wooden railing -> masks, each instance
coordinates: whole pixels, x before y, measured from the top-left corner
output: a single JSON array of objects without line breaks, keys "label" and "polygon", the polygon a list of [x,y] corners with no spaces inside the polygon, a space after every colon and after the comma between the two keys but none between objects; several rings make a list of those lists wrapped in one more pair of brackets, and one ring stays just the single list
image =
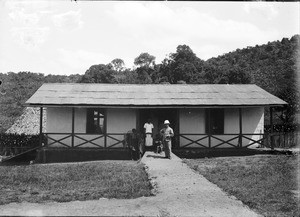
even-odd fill
[{"label": "wooden railing", "polygon": [[[208,148],[212,149],[217,148],[221,148],[225,146],[232,148],[247,148],[252,145],[256,144],[260,147],[278,148],[287,148],[292,147],[298,144],[300,136],[299,132],[297,133],[266,133],[265,134],[259,133],[227,134],[214,135],[204,134],[187,134],[189,133],[179,134],[175,135],[173,142],[173,147],[182,149],[185,148]],[[116,133],[96,134],[74,133],[76,134],[68,133],[44,133],[43,135],[48,142],[50,138],[50,143],[43,144],[48,147],[58,144],[68,148],[73,148],[82,147],[87,144],[94,147],[99,148],[126,148],[124,137],[125,133]],[[184,144],[180,146],[180,142],[181,138],[185,140]],[[74,142],[75,139],[79,139],[83,141],[78,142]],[[96,140],[98,140],[103,139],[100,145]],[[94,136],[91,138],[86,138],[86,136]],[[256,136],[258,138],[253,139],[252,136]],[[61,138],[57,138],[58,135]],[[68,138],[70,141],[66,141]],[[110,142],[107,141],[109,138]]]},{"label": "wooden railing", "polygon": [[[222,134],[218,135],[200,134],[190,134],[184,133],[186,134],[181,134],[177,135],[175,139],[175,143],[177,143],[176,148],[196,148],[194,147],[203,148],[216,148],[224,146],[235,148],[246,148],[252,145],[257,144],[260,146],[262,146],[265,138],[265,134],[258,133],[248,134]],[[188,142],[189,143],[183,145],[179,145],[181,139],[187,140]],[[252,136],[257,136],[260,138],[256,139],[253,139]],[[225,139],[224,137],[231,137]],[[212,140],[216,140],[213,143]]]},{"label": "wooden railing", "polygon": [[[258,133],[229,134],[212,135],[206,134],[183,134],[175,135],[174,141],[175,145],[175,148],[211,148],[211,149],[220,147],[221,148],[225,146],[229,146],[233,148],[247,148],[252,145],[256,144],[260,147],[277,148],[289,148],[297,146],[300,141],[300,132],[291,132],[287,133],[279,132],[281,133],[276,133],[264,133],[266,134]],[[181,138],[189,142],[183,145],[179,145]],[[252,136],[256,136],[258,138],[253,139]],[[212,142],[213,139],[219,142]],[[225,139],[224,137],[231,137]]]},{"label": "wooden railing", "polygon": [[[124,141],[124,133],[115,133],[97,134],[75,133],[74,134],[70,133],[43,133],[43,135],[46,139],[47,143],[43,145],[49,147],[50,147],[54,145],[54,144],[58,144],[68,148],[74,148],[81,147],[87,144],[89,144],[97,148],[125,148]],[[100,144],[95,141],[103,138],[103,143]],[[114,142],[113,143],[109,143],[108,144],[107,139],[113,140]],[[75,142],[75,139],[83,140],[80,142]],[[91,136],[93,138],[84,138],[87,136]],[[120,144],[122,144],[122,146],[116,147],[116,146]],[[66,142],[68,141],[65,140],[70,139],[71,141]],[[117,138],[121,136],[121,137],[123,139]],[[56,137],[61,137],[59,138]]]}]

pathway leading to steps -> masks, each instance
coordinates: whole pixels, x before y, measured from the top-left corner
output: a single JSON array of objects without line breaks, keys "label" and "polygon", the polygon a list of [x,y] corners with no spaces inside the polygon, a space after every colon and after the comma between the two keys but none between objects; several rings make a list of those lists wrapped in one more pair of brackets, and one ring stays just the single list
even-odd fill
[{"label": "pathway leading to steps", "polygon": [[42,204],[32,203],[13,203],[6,205],[0,206],[0,214],[3,215],[58,215],[75,215],[79,216],[84,215],[93,216],[91,215],[112,216],[206,216],[214,216],[218,217],[233,216],[242,216],[253,217],[259,215],[242,204],[242,202],[228,195],[215,185],[210,182],[201,175],[194,172],[176,156],[172,154],[172,160],[162,158],[164,155],[155,154],[147,151],[141,161],[145,166],[153,185],[157,196],[132,199],[102,199],[90,201],[78,201],[63,203],[58,203],[54,202]]}]

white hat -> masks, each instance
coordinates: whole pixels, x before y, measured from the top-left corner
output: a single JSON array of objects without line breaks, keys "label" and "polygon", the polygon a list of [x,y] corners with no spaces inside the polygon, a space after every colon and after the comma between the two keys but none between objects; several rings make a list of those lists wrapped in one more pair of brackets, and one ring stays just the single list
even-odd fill
[{"label": "white hat", "polygon": [[165,119],[164,124],[170,124],[170,123],[167,119],[166,121]]}]

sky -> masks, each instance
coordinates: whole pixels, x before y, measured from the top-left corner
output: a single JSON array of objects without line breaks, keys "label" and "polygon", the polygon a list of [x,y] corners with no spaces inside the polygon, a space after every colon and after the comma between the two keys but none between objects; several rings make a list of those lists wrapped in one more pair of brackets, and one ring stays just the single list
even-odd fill
[{"label": "sky", "polygon": [[26,71],[61,75],[84,74],[89,67],[96,64],[107,64],[117,57],[123,59],[128,68],[133,67],[134,58],[145,52],[155,56],[157,64],[170,54],[176,52],[176,46],[185,44],[189,46],[198,57],[204,60],[235,50],[257,45],[265,44],[271,41],[280,40],[284,37],[289,38],[296,34],[300,34],[299,2],[189,2],[179,1],[173,2],[163,1],[159,2],[123,1],[96,1],[46,0],[42,1],[36,0],[25,1],[9,0],[0,0],[0,73]]}]

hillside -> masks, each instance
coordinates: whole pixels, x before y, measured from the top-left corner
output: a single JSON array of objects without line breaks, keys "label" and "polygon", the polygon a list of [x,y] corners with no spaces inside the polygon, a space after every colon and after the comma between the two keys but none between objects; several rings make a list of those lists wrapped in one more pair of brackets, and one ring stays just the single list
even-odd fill
[{"label": "hillside", "polygon": [[[300,66],[300,53],[299,49],[300,39],[300,35],[295,35],[289,39],[285,37],[281,40],[270,42],[263,45],[236,50],[214,58],[204,61],[197,57],[190,47],[186,45],[179,45],[174,53],[171,54],[159,64],[155,64],[155,57],[147,53],[143,53],[135,59],[136,69],[126,69],[122,68],[122,60],[118,59],[113,60],[110,64],[100,64],[91,66],[83,75],[72,75],[68,76],[52,75],[45,76],[41,73],[23,72],[16,73],[10,72],[4,74],[0,72],[0,79],[2,83],[0,91],[0,133],[7,130],[23,112],[24,108],[23,103],[44,83],[80,82],[85,83],[142,83],[194,83],[199,84],[208,83],[212,84],[217,83],[229,84],[250,83],[256,84],[271,93],[288,102],[289,104],[283,112],[278,112],[276,116],[277,122],[282,122],[286,124],[291,124],[296,122],[295,116],[300,110],[300,104],[298,100],[300,97],[297,79]],[[24,121],[36,118],[37,112],[30,112],[27,108],[24,112],[33,118],[22,117]],[[15,131],[23,131],[14,127]],[[18,123],[22,123],[21,119]]]},{"label": "hillside", "polygon": [[9,72],[4,74],[0,72],[0,79],[2,83],[0,91],[1,92],[0,99],[0,133],[5,132],[8,128],[12,126],[16,119],[22,115],[24,111],[24,104],[37,89],[44,83],[56,83],[71,82],[75,82],[79,79],[80,75],[61,76],[59,75],[49,75],[45,76],[41,73],[23,72],[15,73]]},{"label": "hillside", "polygon": [[[296,35],[291,38],[292,39],[284,38],[280,41],[270,42],[264,45],[252,47],[248,47],[244,49],[237,49],[236,51],[228,53],[218,57],[207,60],[207,63],[213,67],[217,71],[230,71],[234,72],[233,75],[239,73],[249,77],[249,83],[253,83],[261,87],[267,91],[273,94],[289,103],[284,113],[281,113],[278,118],[285,123],[291,123],[296,121],[295,114],[300,113],[300,105],[299,101],[300,97],[299,81],[300,77],[300,36]],[[228,79],[228,77],[225,72],[225,79]]]}]

